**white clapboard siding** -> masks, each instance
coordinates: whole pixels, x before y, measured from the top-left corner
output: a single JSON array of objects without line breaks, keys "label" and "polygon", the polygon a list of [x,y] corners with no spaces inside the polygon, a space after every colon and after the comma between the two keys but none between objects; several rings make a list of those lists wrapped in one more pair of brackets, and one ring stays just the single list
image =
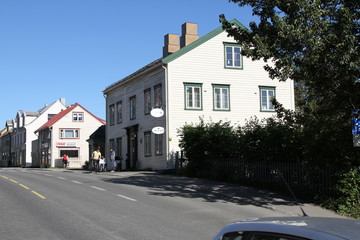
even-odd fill
[{"label": "white clapboard siding", "polygon": [[[259,86],[265,86],[276,87],[276,96],[278,101],[282,103],[284,107],[294,109],[293,94],[293,85],[292,81],[282,82],[275,80],[271,80],[263,67],[266,64],[262,61],[252,61],[251,59],[243,57],[243,69],[230,69],[224,68],[224,43],[235,42],[231,38],[227,37],[227,33],[223,32],[174,60],[168,64],[169,90],[170,101],[169,102],[169,137],[173,139],[170,143],[169,151],[178,151],[178,129],[186,123],[194,123],[199,122],[199,116],[203,117],[206,122],[210,120],[216,122],[220,120],[227,121],[232,121],[230,123],[243,125],[249,117],[256,116],[261,119],[269,117],[275,113],[263,112],[260,111],[260,99]],[[202,110],[185,110],[184,87],[184,82],[202,83],[202,100],[203,106]],[[213,93],[212,84],[223,84],[230,85],[230,111],[213,111]]]}]

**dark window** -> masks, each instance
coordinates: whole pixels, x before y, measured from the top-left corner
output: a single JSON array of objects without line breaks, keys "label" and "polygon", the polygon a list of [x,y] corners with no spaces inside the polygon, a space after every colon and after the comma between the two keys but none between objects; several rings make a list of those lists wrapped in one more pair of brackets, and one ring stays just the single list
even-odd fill
[{"label": "dark window", "polygon": [[61,157],[65,154],[69,156],[67,157],[74,158],[78,158],[79,156],[78,152],[79,153],[78,149],[62,149],[64,150],[60,150],[60,157]]}]

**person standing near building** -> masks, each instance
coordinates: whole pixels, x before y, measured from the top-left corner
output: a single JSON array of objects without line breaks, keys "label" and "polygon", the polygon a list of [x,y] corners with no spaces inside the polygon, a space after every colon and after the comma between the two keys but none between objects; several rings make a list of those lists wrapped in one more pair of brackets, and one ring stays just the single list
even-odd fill
[{"label": "person standing near building", "polygon": [[67,169],[68,163],[68,157],[65,153],[63,156],[63,166],[66,170]]},{"label": "person standing near building", "polygon": [[92,157],[93,162],[94,160],[94,168],[95,172],[97,172],[99,168],[99,161],[101,157],[101,154],[100,149],[97,149],[97,150],[93,152]]},{"label": "person standing near building", "polygon": [[105,162],[106,164],[105,158],[103,155],[100,159],[99,163],[100,165],[100,171],[106,171],[105,166],[106,165]]},{"label": "person standing near building", "polygon": [[110,149],[110,164],[111,172],[114,172],[115,156],[116,155],[115,151],[111,148]]}]

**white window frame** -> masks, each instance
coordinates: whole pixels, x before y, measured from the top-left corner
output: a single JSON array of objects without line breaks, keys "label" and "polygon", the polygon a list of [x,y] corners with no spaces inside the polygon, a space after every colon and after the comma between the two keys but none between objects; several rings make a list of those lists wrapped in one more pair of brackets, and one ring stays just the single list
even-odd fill
[{"label": "white window frame", "polygon": [[[79,139],[80,137],[80,130],[78,129],[60,129],[60,134],[59,138],[64,139]],[[72,136],[70,136],[68,135],[70,132]]]},{"label": "white window frame", "polygon": [[200,83],[184,83],[185,105],[185,109],[188,110],[202,110],[202,84]]},{"label": "white window frame", "polygon": [[84,113],[82,112],[73,112],[73,122],[83,122],[84,120]]},{"label": "white window frame", "polygon": [[237,44],[231,43],[225,43],[224,46],[224,60],[225,68],[232,68],[239,69],[243,69],[243,61],[241,53],[241,46]]},{"label": "white window frame", "polygon": [[275,98],[276,96],[276,88],[274,87],[259,86],[260,92],[260,111],[267,112],[273,112],[275,111],[275,107],[271,102],[272,98]]},{"label": "white window frame", "polygon": [[[217,111],[230,111],[230,85],[227,85],[213,84],[213,109]],[[224,90],[226,90],[226,94],[225,95]],[[216,91],[219,90],[219,92]]]}]

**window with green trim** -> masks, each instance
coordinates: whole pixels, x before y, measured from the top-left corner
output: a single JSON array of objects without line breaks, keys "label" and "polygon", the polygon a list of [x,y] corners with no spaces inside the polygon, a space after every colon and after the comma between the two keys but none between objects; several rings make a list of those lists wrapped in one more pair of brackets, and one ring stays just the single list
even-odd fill
[{"label": "window with green trim", "polygon": [[214,110],[222,110],[229,111],[230,109],[230,86],[228,85],[219,85],[213,84],[213,104]]},{"label": "window with green trim", "polygon": [[225,44],[225,67],[228,68],[235,68],[242,69],[243,67],[241,51],[241,47],[239,45],[233,44]]},{"label": "window with green trim", "polygon": [[260,87],[260,107],[261,111],[275,111],[275,107],[274,106],[271,102],[272,99],[275,98],[275,87]]},{"label": "window with green trim", "polygon": [[202,108],[202,84],[196,83],[184,83],[185,93],[185,109],[194,110],[201,110]]}]

